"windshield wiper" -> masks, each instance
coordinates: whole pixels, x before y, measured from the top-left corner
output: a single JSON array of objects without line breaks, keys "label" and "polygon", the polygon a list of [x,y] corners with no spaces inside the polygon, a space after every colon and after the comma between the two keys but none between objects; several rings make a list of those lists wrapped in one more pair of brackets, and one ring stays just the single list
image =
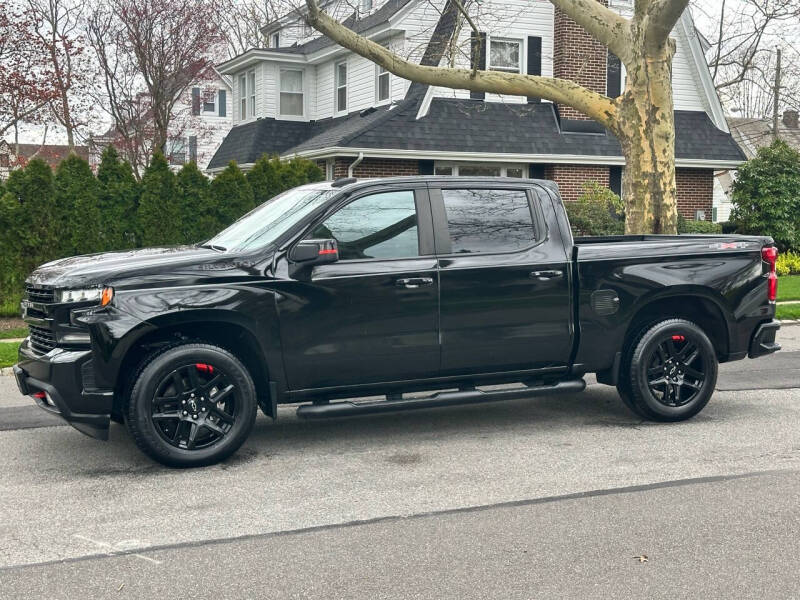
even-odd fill
[{"label": "windshield wiper", "polygon": [[211,249],[222,252],[226,252],[227,248],[223,246],[219,245],[211,244],[203,244],[198,247]]}]

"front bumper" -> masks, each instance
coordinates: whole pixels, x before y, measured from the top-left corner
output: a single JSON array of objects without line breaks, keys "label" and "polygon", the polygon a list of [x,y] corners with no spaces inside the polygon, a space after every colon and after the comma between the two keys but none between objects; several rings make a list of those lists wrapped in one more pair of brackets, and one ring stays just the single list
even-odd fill
[{"label": "front bumper", "polygon": [[32,396],[38,392],[45,392],[45,398],[33,397],[38,405],[45,410],[58,415],[75,428],[85,434],[98,439],[107,440],[113,401],[113,391],[93,388],[91,384],[94,380],[91,363],[92,355],[90,350],[68,350],[56,348],[45,354],[39,354],[32,349],[27,338],[19,348],[19,363],[12,368],[20,391],[23,395]]},{"label": "front bumper", "polygon": [[773,353],[781,349],[781,345],[775,341],[776,335],[781,326],[781,322],[777,320],[761,324],[756,331],[751,341],[748,354],[749,358],[756,358]]}]

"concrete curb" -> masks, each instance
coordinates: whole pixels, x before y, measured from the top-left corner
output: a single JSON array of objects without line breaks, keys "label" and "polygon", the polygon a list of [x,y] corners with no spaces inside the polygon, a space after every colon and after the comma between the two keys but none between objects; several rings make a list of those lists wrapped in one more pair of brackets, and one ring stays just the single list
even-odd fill
[{"label": "concrete curb", "polygon": [[12,376],[13,372],[12,367],[6,367],[4,368],[0,368],[0,376]]}]

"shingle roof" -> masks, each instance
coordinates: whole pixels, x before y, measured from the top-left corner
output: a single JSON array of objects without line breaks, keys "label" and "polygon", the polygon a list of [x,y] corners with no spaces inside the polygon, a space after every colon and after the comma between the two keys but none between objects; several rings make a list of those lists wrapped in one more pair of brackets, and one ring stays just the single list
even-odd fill
[{"label": "shingle roof", "polygon": [[[345,24],[353,31],[357,33],[363,33],[379,25],[386,23],[398,12],[413,0],[390,0],[376,11],[356,21],[346,21]],[[326,36],[321,36],[303,44],[280,48],[268,48],[272,52],[279,52],[295,54],[309,54],[335,44],[335,42]],[[353,16],[347,18],[352,20]]]},{"label": "shingle roof", "polygon": [[[768,146],[774,141],[772,119],[729,118],[728,122],[734,138],[738,143],[748,158],[754,157],[760,147]],[[796,149],[800,151],[800,129],[787,127],[783,121],[779,121],[778,131],[780,138]]]}]

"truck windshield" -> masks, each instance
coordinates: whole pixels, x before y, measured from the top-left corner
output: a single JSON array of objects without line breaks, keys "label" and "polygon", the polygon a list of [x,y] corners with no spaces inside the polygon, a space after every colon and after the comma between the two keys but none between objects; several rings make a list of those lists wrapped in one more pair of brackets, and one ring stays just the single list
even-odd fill
[{"label": "truck windshield", "polygon": [[245,250],[265,247],[274,242],[294,225],[340,191],[317,187],[303,187],[287,191],[269,200],[248,213],[201,246],[223,251],[232,249]]}]

